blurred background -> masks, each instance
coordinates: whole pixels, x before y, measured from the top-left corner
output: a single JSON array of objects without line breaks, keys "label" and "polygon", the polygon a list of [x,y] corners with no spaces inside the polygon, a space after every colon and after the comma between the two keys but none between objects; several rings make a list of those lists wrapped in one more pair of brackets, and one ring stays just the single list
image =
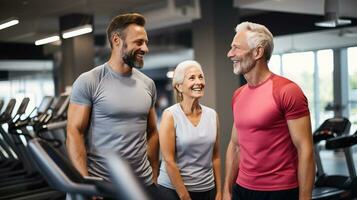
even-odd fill
[{"label": "blurred background", "polygon": [[[233,91],[244,83],[244,78],[233,75],[231,62],[226,56],[233,38],[235,26],[244,20],[263,24],[269,28],[274,35],[275,48],[269,66],[274,73],[282,75],[298,83],[308,98],[312,119],[313,131],[326,119],[335,116],[344,116],[352,122],[351,131],[356,131],[357,125],[357,1],[353,0],[143,0],[56,0],[0,0],[0,98],[7,102],[11,97],[20,100],[25,97],[30,97],[29,107],[38,106],[44,96],[57,96],[65,92],[69,92],[74,80],[82,73],[107,61],[110,54],[110,50],[105,31],[110,19],[119,14],[130,12],[138,12],[146,16],[150,52],[145,57],[145,64],[142,71],[154,80],[158,89],[157,111],[159,118],[163,109],[174,103],[171,85],[172,70],[180,62],[187,59],[194,59],[201,63],[206,76],[206,94],[202,103],[215,108],[219,114],[221,122],[222,155],[224,155],[233,122],[230,104]],[[77,30],[85,27],[85,34],[67,38],[63,34],[71,30]],[[6,23],[15,24],[4,29]],[[26,112],[31,112],[30,107]]]}]

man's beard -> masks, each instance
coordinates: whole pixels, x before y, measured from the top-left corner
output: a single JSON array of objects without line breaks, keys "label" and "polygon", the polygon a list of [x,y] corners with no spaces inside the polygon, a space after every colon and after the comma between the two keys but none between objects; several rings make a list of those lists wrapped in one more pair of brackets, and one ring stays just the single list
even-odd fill
[{"label": "man's beard", "polygon": [[238,59],[240,60],[240,62],[236,64],[240,66],[234,66],[233,69],[234,74],[239,75],[243,75],[247,73],[253,69],[256,63],[256,61],[250,56],[252,55],[246,55],[243,61],[242,60],[241,62],[242,58]]},{"label": "man's beard", "polygon": [[139,52],[140,54],[140,50],[135,51],[131,50],[131,51],[125,53],[124,51],[123,59],[124,63],[128,65],[129,67],[134,68],[141,69],[143,66],[143,60],[138,60],[137,61],[136,56]]}]

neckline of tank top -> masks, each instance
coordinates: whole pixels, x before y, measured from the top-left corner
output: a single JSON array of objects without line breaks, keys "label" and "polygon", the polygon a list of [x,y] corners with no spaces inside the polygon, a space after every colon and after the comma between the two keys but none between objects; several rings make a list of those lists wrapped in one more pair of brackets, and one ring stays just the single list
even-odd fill
[{"label": "neckline of tank top", "polygon": [[202,111],[201,112],[200,118],[198,123],[196,124],[198,125],[194,125],[189,119],[186,115],[181,106],[180,103],[177,103],[177,107],[178,106],[180,111],[181,111],[184,116],[184,117],[189,123],[194,128],[198,128],[201,123],[202,119],[203,119],[202,116],[203,118],[204,109],[202,105],[200,104],[199,104],[201,108]]}]

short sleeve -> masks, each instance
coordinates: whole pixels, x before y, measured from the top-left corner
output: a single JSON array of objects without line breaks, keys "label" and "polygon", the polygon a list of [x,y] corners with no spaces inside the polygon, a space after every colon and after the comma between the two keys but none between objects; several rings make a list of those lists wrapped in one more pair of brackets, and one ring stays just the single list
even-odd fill
[{"label": "short sleeve", "polygon": [[93,101],[93,95],[95,91],[95,80],[93,76],[88,72],[82,74],[77,78],[72,87],[71,95],[70,99],[71,103],[73,103],[87,105],[91,106]]},{"label": "short sleeve", "polygon": [[282,107],[285,117],[287,120],[292,119],[296,119],[310,114],[309,111],[307,98],[305,96],[302,91],[295,83],[292,82],[282,87],[280,92],[281,102]]}]

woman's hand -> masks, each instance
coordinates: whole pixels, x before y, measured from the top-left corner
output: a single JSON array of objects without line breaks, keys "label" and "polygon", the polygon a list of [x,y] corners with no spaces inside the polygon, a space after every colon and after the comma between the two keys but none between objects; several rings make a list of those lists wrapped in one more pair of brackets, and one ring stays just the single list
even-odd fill
[{"label": "woman's hand", "polygon": [[187,194],[189,193],[185,194],[182,196],[180,196],[180,200],[191,200],[191,198],[189,194]]}]

